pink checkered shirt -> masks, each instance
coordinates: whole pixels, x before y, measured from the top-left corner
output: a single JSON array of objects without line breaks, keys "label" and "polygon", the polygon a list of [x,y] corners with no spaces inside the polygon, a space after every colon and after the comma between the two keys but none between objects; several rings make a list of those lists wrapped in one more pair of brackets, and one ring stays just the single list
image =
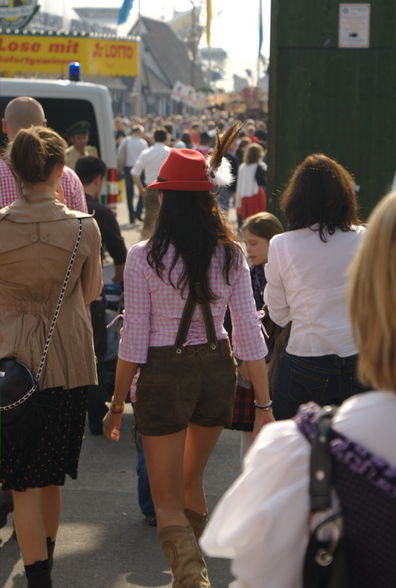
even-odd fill
[{"label": "pink checkered shirt", "polygon": [[[147,347],[168,346],[174,344],[185,301],[180,295],[180,291],[172,287],[169,282],[167,268],[164,273],[164,281],[160,279],[153,268],[147,263],[147,241],[143,241],[132,247],[128,254],[124,274],[125,314],[119,349],[119,357],[127,362],[143,363],[147,361]],[[211,287],[218,298],[211,306],[217,337],[221,339],[228,337],[223,325],[226,307],[229,306],[233,328],[232,338],[235,355],[242,360],[256,360],[265,357],[267,349],[262,333],[254,302],[248,265],[241,250],[241,261],[230,271],[230,286],[226,283],[223,274],[224,250],[219,246],[210,265],[209,276]],[[185,345],[203,344],[207,341],[205,327],[200,308],[196,307]],[[171,245],[163,259],[164,267],[169,268],[175,251]],[[178,260],[172,274],[172,280],[175,285],[182,268],[182,261]]]},{"label": "pink checkered shirt", "polygon": [[[65,167],[61,178],[61,183],[64,191],[65,203],[69,209],[82,211],[83,212],[88,212],[84,191],[81,182],[76,174],[72,169]],[[21,195],[14,176],[9,167],[2,158],[0,160],[0,208],[11,204]]]}]

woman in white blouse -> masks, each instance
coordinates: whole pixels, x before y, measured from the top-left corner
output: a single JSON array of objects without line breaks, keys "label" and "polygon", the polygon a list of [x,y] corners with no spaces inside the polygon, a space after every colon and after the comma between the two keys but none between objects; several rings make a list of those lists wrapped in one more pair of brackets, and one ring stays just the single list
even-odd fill
[{"label": "woman in white blouse", "polygon": [[[395,431],[396,409],[396,315],[394,311],[396,300],[396,191],[378,205],[369,220],[367,234],[352,265],[349,304],[354,333],[359,350],[358,373],[375,390],[349,398],[338,410],[332,425],[334,437],[341,437],[343,452],[338,444],[339,455],[333,451],[333,484],[342,507],[344,535],[348,552],[348,569],[351,588],[393,588],[395,569],[394,547],[396,538],[396,454]],[[309,535],[309,463],[311,448],[301,430],[301,418],[316,406],[311,403],[301,408],[298,419],[278,422],[264,428],[245,459],[243,472],[220,501],[201,540],[204,551],[211,556],[230,558],[235,579],[231,588],[302,588],[303,563]],[[351,533],[351,523],[364,525],[364,532]],[[342,489],[338,483],[341,474],[350,480]]]},{"label": "woman in white blouse", "polygon": [[291,231],[276,236],[271,240],[268,261],[265,268],[267,283],[264,296],[271,318],[282,327],[292,321],[291,333],[285,353],[281,361],[273,399],[274,416],[277,420],[294,417],[300,404],[315,400],[319,405],[332,404],[340,405],[347,397],[364,390],[355,378],[357,350],[353,340],[346,299],[346,288],[348,268],[364,233],[364,227],[359,225],[355,190],[353,178],[339,163],[323,154],[311,154],[295,170],[281,200],[280,206],[286,217]]}]

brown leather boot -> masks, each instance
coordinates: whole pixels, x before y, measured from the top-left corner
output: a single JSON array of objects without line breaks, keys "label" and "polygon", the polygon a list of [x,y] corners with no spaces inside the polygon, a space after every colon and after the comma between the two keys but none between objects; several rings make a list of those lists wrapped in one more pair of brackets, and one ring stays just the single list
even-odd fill
[{"label": "brown leather boot", "polygon": [[195,536],[198,541],[202,534],[206,526],[208,519],[208,514],[202,515],[195,511],[185,508],[184,512],[187,519],[193,529]]},{"label": "brown leather boot", "polygon": [[208,577],[206,566],[196,539],[192,527],[176,526],[169,526],[162,529],[159,533],[159,538],[160,544],[165,556],[170,563],[174,579],[172,586],[175,588],[210,588],[210,583]]}]

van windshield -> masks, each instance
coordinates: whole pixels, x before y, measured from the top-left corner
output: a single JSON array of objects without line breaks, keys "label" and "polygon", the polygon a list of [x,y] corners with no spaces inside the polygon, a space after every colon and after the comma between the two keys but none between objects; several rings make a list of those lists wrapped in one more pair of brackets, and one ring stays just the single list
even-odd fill
[{"label": "van windshield", "polygon": [[[42,104],[46,117],[48,126],[56,131],[69,143],[67,134],[67,130],[73,123],[84,120],[90,123],[89,145],[93,145],[97,148],[99,157],[101,156],[99,145],[97,123],[93,106],[89,101],[81,99],[73,99],[53,98],[34,96]],[[3,118],[5,108],[8,103],[15,96],[0,96],[0,117]],[[4,148],[7,143],[7,137],[0,131],[0,148]]]}]

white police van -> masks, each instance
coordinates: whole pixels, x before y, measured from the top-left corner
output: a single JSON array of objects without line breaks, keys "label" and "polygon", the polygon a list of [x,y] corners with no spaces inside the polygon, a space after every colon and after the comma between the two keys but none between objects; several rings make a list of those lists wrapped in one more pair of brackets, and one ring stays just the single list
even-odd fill
[{"label": "white police van", "polygon": [[[5,107],[10,100],[19,96],[29,96],[38,100],[43,106],[48,126],[54,129],[66,139],[67,135],[67,129],[75,122],[83,120],[88,121],[91,126],[89,144],[96,146],[100,158],[104,160],[108,169],[107,178],[101,197],[102,202],[113,205],[117,202],[118,188],[117,179],[116,148],[113,127],[113,115],[110,94],[108,88],[102,85],[77,81],[41,79],[37,78],[0,78],[0,117],[3,117]],[[0,146],[5,146],[6,139],[3,135],[0,139]]]}]

